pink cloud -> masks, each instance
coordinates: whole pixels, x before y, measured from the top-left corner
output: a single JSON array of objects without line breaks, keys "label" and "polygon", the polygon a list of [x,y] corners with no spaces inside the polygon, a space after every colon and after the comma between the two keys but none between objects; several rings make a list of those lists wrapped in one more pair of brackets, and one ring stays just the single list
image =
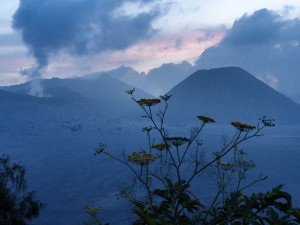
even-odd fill
[{"label": "pink cloud", "polygon": [[225,35],[225,29],[220,29],[216,30],[197,30],[182,32],[175,35],[160,35],[148,40],[142,41],[123,51],[117,51],[105,52],[91,56],[83,57],[73,57],[63,52],[59,55],[55,55],[55,57],[51,58],[48,68],[44,77],[49,77],[57,76],[63,78],[74,76],[74,75],[79,76],[90,73],[113,69],[123,65],[132,67],[140,72],[148,72],[149,70],[160,66],[164,63],[179,63],[185,60],[193,64],[206,49],[219,43]]},{"label": "pink cloud", "polygon": [[170,35],[158,36],[149,40],[140,42],[124,51],[114,52],[106,56],[106,62],[133,66],[136,69],[142,71],[146,71],[154,67],[159,66],[163,63],[172,62],[180,62],[184,60],[188,61],[193,64],[196,59],[201,55],[204,50],[220,42],[223,38],[225,34],[224,28],[219,30],[198,30],[183,32],[176,35]]}]

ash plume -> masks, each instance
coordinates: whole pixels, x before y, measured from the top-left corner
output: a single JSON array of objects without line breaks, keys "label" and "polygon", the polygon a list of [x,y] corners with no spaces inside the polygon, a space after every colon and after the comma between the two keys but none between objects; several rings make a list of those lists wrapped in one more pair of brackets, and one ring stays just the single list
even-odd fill
[{"label": "ash plume", "polygon": [[[21,0],[18,8],[13,17],[13,28],[21,32],[23,42],[25,43],[36,60],[37,65],[30,69],[23,71],[23,73],[30,77],[40,77],[43,71],[47,66],[49,62],[49,57],[63,51],[74,56],[82,56],[86,55],[125,49],[141,40],[151,37],[156,31],[152,26],[153,20],[157,18],[161,13],[160,8],[156,5],[154,0],[118,0],[114,1],[108,0],[83,0],[79,1],[69,0]],[[117,13],[117,10],[121,8],[126,3],[138,4],[143,5],[151,4],[150,10],[138,12],[132,16],[125,13]]]}]

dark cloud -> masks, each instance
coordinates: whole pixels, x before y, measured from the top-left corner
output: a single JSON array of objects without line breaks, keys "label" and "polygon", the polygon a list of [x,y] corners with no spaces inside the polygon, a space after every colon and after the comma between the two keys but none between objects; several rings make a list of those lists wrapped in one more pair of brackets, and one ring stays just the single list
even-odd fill
[{"label": "dark cloud", "polygon": [[247,45],[256,44],[254,45],[261,44],[272,43],[278,39],[277,35],[278,35],[280,31],[280,27],[283,25],[279,15],[266,9],[261,10],[257,11],[251,16],[245,15],[241,18],[235,21],[232,28],[227,36],[223,40],[222,44],[227,45]]},{"label": "dark cloud", "polygon": [[209,68],[225,66],[239,66],[247,70],[262,79],[271,84],[284,93],[291,94],[299,92],[300,82],[300,65],[299,61],[300,57],[300,19],[293,19],[285,20],[276,12],[264,9],[255,12],[251,15],[245,15],[241,18],[235,21],[232,27],[227,33],[224,39],[216,46],[207,49],[199,58],[196,62],[197,67],[202,68]]},{"label": "dark cloud", "polygon": [[13,25],[14,29],[21,31],[23,40],[30,50],[37,62],[36,71],[48,65],[48,57],[63,50],[71,54],[84,55],[107,51],[122,50],[142,39],[150,37],[155,31],[151,25],[154,19],[158,16],[160,12],[159,8],[155,7],[147,13],[143,12],[137,14],[133,16],[129,15],[116,15],[115,11],[126,2],[131,2],[139,4],[146,4],[153,1],[145,0],[55,0],[21,0],[18,8],[13,17]]}]

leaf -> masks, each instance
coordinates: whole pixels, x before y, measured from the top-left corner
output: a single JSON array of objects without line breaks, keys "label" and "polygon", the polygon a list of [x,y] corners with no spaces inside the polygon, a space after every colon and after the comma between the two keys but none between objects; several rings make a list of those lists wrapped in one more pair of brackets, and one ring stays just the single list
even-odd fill
[{"label": "leaf", "polygon": [[295,209],[292,213],[295,218],[296,216],[296,218],[300,223],[300,209]]},{"label": "leaf", "polygon": [[165,180],[167,184],[167,186],[169,189],[173,189],[173,185],[174,186],[171,180],[165,177]]},{"label": "leaf", "polygon": [[133,209],[134,213],[137,214],[137,215],[145,224],[150,225],[155,225],[155,222],[153,221],[152,220],[147,214],[142,211],[135,209]]},{"label": "leaf", "polygon": [[158,196],[162,198],[168,200],[166,201],[170,201],[170,199],[171,199],[169,194],[167,190],[157,189],[156,188],[153,192],[153,194]]},{"label": "leaf", "polygon": [[[281,191],[281,189],[283,186],[284,185],[279,185],[279,186],[275,188],[270,192],[268,197],[267,200],[269,204],[273,205],[278,209],[285,212],[290,209],[291,209],[292,203],[291,195],[289,193]],[[285,203],[279,202],[280,199],[283,199],[287,202]]]},{"label": "leaf", "polygon": [[198,210],[198,208],[202,206],[198,200],[190,200],[192,201],[188,201],[185,207],[186,207],[187,211],[192,213],[194,210]]},{"label": "leaf", "polygon": [[145,207],[143,203],[139,202],[135,199],[131,197],[129,197],[129,201],[135,205],[135,206],[141,210],[144,210]]}]

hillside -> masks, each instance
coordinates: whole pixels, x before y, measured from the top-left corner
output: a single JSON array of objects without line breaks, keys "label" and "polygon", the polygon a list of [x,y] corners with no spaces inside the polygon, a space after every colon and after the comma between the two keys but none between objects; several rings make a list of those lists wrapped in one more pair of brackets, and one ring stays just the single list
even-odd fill
[{"label": "hillside", "polygon": [[292,97],[292,99],[293,101],[299,104],[300,104],[300,93],[297,94]]},{"label": "hillside", "polygon": [[[53,100],[56,97],[65,98],[67,102],[74,101],[78,102],[85,101],[89,101],[90,107],[93,105],[99,109],[99,113],[114,118],[126,117],[134,118],[137,110],[132,104],[127,104],[130,102],[128,96],[125,91],[133,88],[133,87],[122,82],[107,75],[102,75],[94,79],[60,79],[56,78],[41,80],[40,84],[43,90],[43,94],[47,98],[40,98],[40,101],[45,102]],[[35,81],[31,81],[24,84],[4,87],[1,87],[2,90],[25,95],[29,93]],[[137,92],[143,97],[151,97],[151,95],[141,90]]]},{"label": "hillside", "polygon": [[[41,80],[41,87],[43,88],[45,97],[37,97],[26,94],[31,90],[33,81],[24,84],[5,87],[2,87],[0,91],[0,117],[1,121],[0,128],[0,132],[10,132],[11,135],[24,134],[39,134],[43,132],[45,136],[58,135],[59,133],[90,132],[98,132],[108,128],[113,129],[119,127],[119,123],[131,123],[141,120],[140,113],[136,106],[132,103],[125,91],[133,87],[108,76],[102,76],[94,80],[76,79],[61,79],[55,78],[48,80]],[[152,97],[141,90],[137,92],[144,97]]]}]

